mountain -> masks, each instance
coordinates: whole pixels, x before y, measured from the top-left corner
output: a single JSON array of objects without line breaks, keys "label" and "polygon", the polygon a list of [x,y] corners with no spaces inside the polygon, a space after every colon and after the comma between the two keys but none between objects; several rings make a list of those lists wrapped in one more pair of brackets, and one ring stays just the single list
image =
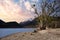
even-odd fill
[{"label": "mountain", "polygon": [[22,28],[22,26],[16,22],[5,22],[1,20],[0,21],[0,28]]},{"label": "mountain", "polygon": [[8,28],[22,28],[22,26],[16,22],[8,22],[5,24],[7,27]]},{"label": "mountain", "polygon": [[[36,18],[31,21],[27,21],[18,23],[14,21],[12,22],[5,22],[1,20],[0,21],[0,28],[34,28],[38,27],[36,20]],[[57,21],[57,26],[60,27],[60,17],[54,17],[53,16],[54,20],[52,20],[54,24],[55,25]]]},{"label": "mountain", "polygon": [[5,22],[2,20],[0,20],[0,28],[35,28],[35,24],[36,26],[35,20],[22,22],[20,23],[14,22],[16,21],[10,22]]},{"label": "mountain", "polygon": [[1,20],[0,21],[0,27],[4,27],[5,26],[5,22]]},{"label": "mountain", "polygon": [[36,28],[36,20],[35,19],[31,21],[29,21],[21,22],[20,25],[22,25],[24,29],[25,28]]}]

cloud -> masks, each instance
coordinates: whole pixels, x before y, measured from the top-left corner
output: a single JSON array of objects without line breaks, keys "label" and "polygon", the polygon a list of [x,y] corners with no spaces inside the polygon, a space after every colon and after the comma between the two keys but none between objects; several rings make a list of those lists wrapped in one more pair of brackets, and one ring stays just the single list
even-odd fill
[{"label": "cloud", "polygon": [[25,4],[26,9],[29,11],[33,11],[34,13],[34,10],[31,6],[30,2],[28,1],[26,1]]},{"label": "cloud", "polygon": [[[2,0],[4,1],[0,0],[0,19],[1,19],[7,22],[11,21],[15,21],[20,22],[25,21],[31,18],[34,18],[32,14],[26,11],[25,13],[20,6],[16,4],[15,4],[10,0]],[[29,2],[25,3],[29,6],[27,3]]]},{"label": "cloud", "polygon": [[27,10],[30,10],[31,8],[31,4],[27,1],[26,3],[25,1],[25,6]]},{"label": "cloud", "polygon": [[31,0],[35,2],[39,0]]}]

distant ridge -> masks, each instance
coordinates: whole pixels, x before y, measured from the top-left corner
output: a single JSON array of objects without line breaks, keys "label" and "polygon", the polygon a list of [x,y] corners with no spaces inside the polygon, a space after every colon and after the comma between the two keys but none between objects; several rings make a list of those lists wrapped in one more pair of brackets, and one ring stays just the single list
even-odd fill
[{"label": "distant ridge", "polygon": [[[28,21],[17,23],[16,21],[10,22],[5,22],[2,20],[0,20],[0,28],[37,28],[38,26],[36,22],[36,19],[38,18],[36,18],[31,21],[28,20]],[[60,17],[52,17],[54,18],[53,22],[56,23],[54,22],[58,22],[57,25],[58,23],[58,27],[60,27],[59,24],[60,26]]]},{"label": "distant ridge", "polygon": [[34,24],[35,26],[35,23],[36,25],[35,20],[22,22],[20,23],[15,22],[17,21],[9,22],[5,22],[2,20],[0,20],[0,28],[35,28]]},{"label": "distant ridge", "polygon": [[18,23],[14,21],[15,22],[5,22],[1,20],[0,21],[0,28],[22,28],[22,26],[18,24]]}]

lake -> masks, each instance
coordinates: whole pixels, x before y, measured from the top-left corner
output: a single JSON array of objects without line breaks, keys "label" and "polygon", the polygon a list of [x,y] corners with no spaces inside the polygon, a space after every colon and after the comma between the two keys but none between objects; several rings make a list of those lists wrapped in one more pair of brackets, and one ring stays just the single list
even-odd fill
[{"label": "lake", "polygon": [[35,30],[37,28],[0,28],[0,38],[11,34],[19,32],[31,32]]}]

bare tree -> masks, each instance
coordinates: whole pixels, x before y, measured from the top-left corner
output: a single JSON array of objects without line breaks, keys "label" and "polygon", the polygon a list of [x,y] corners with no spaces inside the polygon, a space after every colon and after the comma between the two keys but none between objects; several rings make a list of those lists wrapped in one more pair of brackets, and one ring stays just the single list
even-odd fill
[{"label": "bare tree", "polygon": [[[42,0],[41,7],[41,16],[39,13],[38,15],[37,8],[35,8],[35,4],[31,7],[34,8],[35,12],[35,14],[37,14],[38,18],[37,16],[37,20],[39,27],[39,29],[47,29],[45,28],[49,26],[48,25],[51,21],[52,23],[53,18],[49,15],[51,15],[55,12],[57,12],[55,11],[59,8],[57,7],[55,9],[56,4],[57,5],[57,1],[56,0],[54,1],[50,3],[49,3],[46,1],[43,2]],[[56,15],[55,13],[54,15]]]}]

